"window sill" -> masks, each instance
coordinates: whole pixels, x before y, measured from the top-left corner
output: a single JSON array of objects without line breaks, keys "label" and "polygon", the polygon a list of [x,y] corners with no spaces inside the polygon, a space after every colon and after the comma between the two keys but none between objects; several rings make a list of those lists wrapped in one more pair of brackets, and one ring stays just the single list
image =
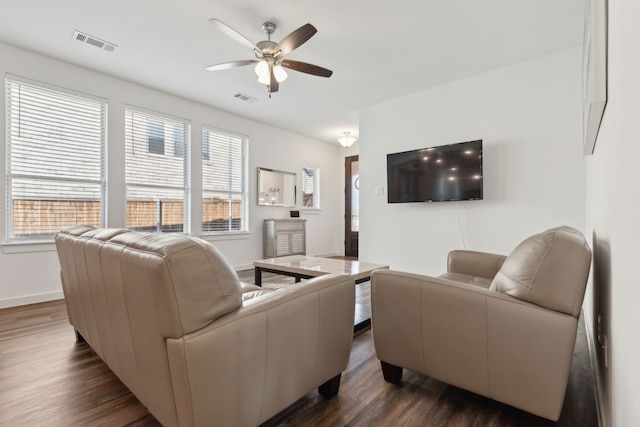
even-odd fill
[{"label": "window sill", "polygon": [[301,208],[303,209],[299,209],[301,213],[306,214],[315,214],[315,215],[323,213],[321,208]]},{"label": "window sill", "polygon": [[[54,241],[44,240],[39,241],[16,241],[0,243],[0,247],[5,254],[14,254],[40,252],[45,252],[56,251],[56,246]],[[214,241],[235,240],[246,239],[250,238],[251,234],[250,232],[236,232],[238,233],[212,234],[204,234],[199,237],[206,241]]]},{"label": "window sill", "polygon": [[0,244],[0,246],[5,254],[17,254],[21,253],[44,252],[55,251],[56,249],[55,242],[51,241],[17,241],[13,242],[5,242]]},{"label": "window sill", "polygon": [[250,232],[236,232],[232,233],[208,234],[203,234],[198,237],[204,240],[210,242],[212,241],[235,240],[246,239],[250,238],[251,234]]}]

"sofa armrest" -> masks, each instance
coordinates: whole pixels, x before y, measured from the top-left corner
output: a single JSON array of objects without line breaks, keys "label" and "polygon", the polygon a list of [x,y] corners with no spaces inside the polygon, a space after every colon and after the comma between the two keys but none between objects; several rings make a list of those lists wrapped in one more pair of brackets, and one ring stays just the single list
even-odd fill
[{"label": "sofa armrest", "polygon": [[447,269],[448,273],[455,273],[492,279],[500,269],[507,256],[492,253],[463,250],[455,250],[448,253]]},{"label": "sofa armrest", "polygon": [[341,373],[347,367],[352,343],[355,300],[355,282],[346,275],[325,275],[244,302],[241,308],[220,318],[198,331],[180,338],[167,340],[172,379],[176,393],[179,420],[181,425],[258,425],[315,388]]}]

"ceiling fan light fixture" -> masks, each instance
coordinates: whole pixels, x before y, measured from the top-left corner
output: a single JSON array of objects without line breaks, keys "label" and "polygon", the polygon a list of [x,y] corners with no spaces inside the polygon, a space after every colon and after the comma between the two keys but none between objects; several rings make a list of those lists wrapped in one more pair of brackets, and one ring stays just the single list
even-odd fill
[{"label": "ceiling fan light fixture", "polygon": [[283,82],[288,77],[286,72],[284,68],[279,64],[274,66],[273,70],[275,78],[279,83]]},{"label": "ceiling fan light fixture", "polygon": [[265,85],[269,85],[270,83],[270,75],[267,73],[268,74],[259,76],[258,81],[260,83]]},{"label": "ceiling fan light fixture", "polygon": [[269,74],[269,67],[267,61],[263,59],[263,60],[259,61],[256,66],[255,68],[255,72],[259,78],[266,77],[268,80]]},{"label": "ceiling fan light fixture", "polygon": [[349,131],[344,131],[343,134],[345,134],[337,139],[340,144],[345,148],[347,148],[357,141],[357,139],[355,136],[351,136]]},{"label": "ceiling fan light fixture", "polygon": [[[269,68],[270,68],[269,64],[266,60],[262,60],[255,66],[255,71],[258,76],[259,83],[266,85],[270,85],[270,77],[271,79]],[[273,71],[275,79],[279,83],[284,81],[288,76],[284,68],[279,64],[273,66]]]}]

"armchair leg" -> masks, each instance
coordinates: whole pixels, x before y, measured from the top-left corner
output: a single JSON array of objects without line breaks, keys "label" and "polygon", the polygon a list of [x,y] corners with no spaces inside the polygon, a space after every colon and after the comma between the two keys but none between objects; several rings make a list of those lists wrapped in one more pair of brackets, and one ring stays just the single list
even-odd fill
[{"label": "armchair leg", "polygon": [[384,379],[388,382],[396,384],[401,381],[403,372],[403,368],[393,365],[383,361],[381,361],[381,365]]},{"label": "armchair leg", "polygon": [[318,387],[318,391],[324,398],[329,399],[333,397],[338,394],[340,383],[341,373],[326,382],[322,384]]}]

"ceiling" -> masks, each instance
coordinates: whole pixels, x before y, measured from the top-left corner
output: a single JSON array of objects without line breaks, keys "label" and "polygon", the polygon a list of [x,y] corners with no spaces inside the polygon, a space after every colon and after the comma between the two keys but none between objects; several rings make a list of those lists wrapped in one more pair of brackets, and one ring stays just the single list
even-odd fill
[{"label": "ceiling", "polygon": [[[358,134],[358,111],[363,107],[518,62],[582,45],[584,0],[307,0],[54,0],[0,0],[0,41],[148,86],[331,144],[345,130]],[[205,70],[206,66],[230,61],[254,58],[253,53],[209,24],[208,18],[217,18],[255,43],[267,39],[260,26],[267,20],[278,25],[271,39],[277,42],[304,23],[311,23],[319,30],[308,42],[289,54],[286,58],[310,63],[333,70],[333,77],[325,78],[289,71],[289,78],[280,85],[280,91],[268,98],[266,87],[258,82],[252,66],[213,72]],[[114,52],[108,52],[72,39],[75,29],[118,46]],[[256,98],[256,102],[248,103],[233,96],[238,92]]]}]

